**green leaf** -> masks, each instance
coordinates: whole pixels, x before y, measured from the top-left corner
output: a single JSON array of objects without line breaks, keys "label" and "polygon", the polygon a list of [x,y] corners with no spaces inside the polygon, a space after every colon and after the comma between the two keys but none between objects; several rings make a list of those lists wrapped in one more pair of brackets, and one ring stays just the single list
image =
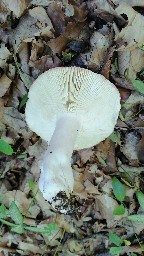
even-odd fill
[{"label": "green leaf", "polygon": [[122,204],[120,205],[114,209],[113,214],[116,215],[123,215],[125,212],[125,208]]},{"label": "green leaf", "polygon": [[32,232],[41,233],[47,234],[49,237],[53,231],[58,230],[60,229],[53,223],[52,223],[50,224],[49,224],[43,228],[39,228],[34,226],[29,226],[25,225],[24,228],[24,229],[28,230]]},{"label": "green leaf", "polygon": [[137,191],[136,194],[138,201],[141,207],[144,209],[144,195],[141,191]]},{"label": "green leaf", "polygon": [[7,218],[7,210],[4,204],[3,203],[0,207],[0,218],[4,219]]},{"label": "green leaf", "polygon": [[126,246],[130,246],[131,244],[132,243],[128,240],[124,240],[124,242]]},{"label": "green leaf", "polygon": [[29,187],[31,191],[34,191],[35,185],[34,181],[31,179],[29,179],[28,182]]},{"label": "green leaf", "polygon": [[22,99],[19,106],[19,110],[25,105],[28,99],[28,94],[25,94]]},{"label": "green leaf", "polygon": [[130,82],[132,82],[136,90],[137,91],[142,94],[144,95],[144,83],[142,81],[138,80],[133,80]]},{"label": "green leaf", "polygon": [[118,132],[113,132],[109,137],[111,141],[116,143],[120,144],[121,140],[120,142],[120,133]]},{"label": "green leaf", "polygon": [[50,234],[54,231],[58,231],[59,229],[56,225],[55,223],[52,223],[48,224],[45,228],[44,226],[45,232],[46,234],[50,236],[52,235]]},{"label": "green leaf", "polygon": [[15,223],[15,224],[22,225],[23,223],[23,217],[19,209],[14,201],[12,201],[10,205],[9,212],[12,219]]},{"label": "green leaf", "polygon": [[125,188],[121,182],[115,177],[114,177],[112,182],[113,192],[117,200],[119,200],[121,203],[124,199],[126,194]]},{"label": "green leaf", "polygon": [[12,155],[14,151],[13,150],[11,146],[5,141],[1,139],[0,140],[0,152],[1,152],[7,155]]},{"label": "green leaf", "polygon": [[24,229],[23,225],[16,225],[15,227],[11,228],[11,231],[19,234],[23,234],[24,233]]},{"label": "green leaf", "polygon": [[123,242],[123,241],[117,234],[110,232],[109,234],[109,238],[111,242],[118,246],[120,246]]},{"label": "green leaf", "polygon": [[136,215],[131,215],[127,217],[128,219],[129,220],[134,222],[143,223],[144,223],[144,214],[134,214]]},{"label": "green leaf", "polygon": [[121,111],[119,113],[119,117],[121,120],[122,121],[123,121],[124,123],[125,119]]},{"label": "green leaf", "polygon": [[140,47],[139,45],[139,49],[143,50],[144,52],[144,45],[143,43]]},{"label": "green leaf", "polygon": [[119,247],[111,247],[110,250],[110,254],[113,255],[119,255],[122,251],[122,247],[121,246]]}]

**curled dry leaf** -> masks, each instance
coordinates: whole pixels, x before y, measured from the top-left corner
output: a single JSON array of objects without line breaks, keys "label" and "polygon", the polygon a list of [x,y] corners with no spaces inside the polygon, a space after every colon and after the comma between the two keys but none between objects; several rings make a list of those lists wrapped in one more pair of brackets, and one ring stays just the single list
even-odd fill
[{"label": "curled dry leaf", "polygon": [[10,86],[10,85],[12,81],[5,75],[7,74],[3,74],[1,78],[0,79],[0,97],[3,97],[7,91]]}]

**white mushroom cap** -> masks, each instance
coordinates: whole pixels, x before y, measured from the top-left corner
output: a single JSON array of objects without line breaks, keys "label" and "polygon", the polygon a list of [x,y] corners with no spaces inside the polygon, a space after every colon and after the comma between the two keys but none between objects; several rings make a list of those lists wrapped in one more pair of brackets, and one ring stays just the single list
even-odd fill
[{"label": "white mushroom cap", "polygon": [[[74,183],[73,173],[71,167],[71,156],[74,149],[78,149],[87,148],[95,145],[110,135],[114,129],[120,108],[120,96],[118,91],[114,85],[102,76],[86,69],[75,67],[61,67],[52,69],[44,73],[38,77],[31,87],[29,93],[29,99],[26,106],[26,120],[30,128],[44,139],[49,144],[40,166],[41,172],[39,182],[39,187],[45,199],[51,202],[55,209],[59,203],[60,205],[59,193],[64,192],[67,196],[73,191]],[[64,208],[61,212],[66,212]],[[58,200],[55,199],[58,194]]]},{"label": "white mushroom cap", "polygon": [[59,68],[50,69],[38,77],[31,87],[29,93],[29,99],[26,106],[26,120],[30,128],[35,132],[43,139],[49,143],[55,129],[57,120],[59,117],[65,113],[70,113],[79,119],[81,125],[74,145],[74,149],[81,149],[90,147],[95,145],[106,138],[112,133],[117,120],[118,115],[120,108],[120,96],[118,91],[112,83],[101,75],[85,69],[77,67],[61,67]]}]

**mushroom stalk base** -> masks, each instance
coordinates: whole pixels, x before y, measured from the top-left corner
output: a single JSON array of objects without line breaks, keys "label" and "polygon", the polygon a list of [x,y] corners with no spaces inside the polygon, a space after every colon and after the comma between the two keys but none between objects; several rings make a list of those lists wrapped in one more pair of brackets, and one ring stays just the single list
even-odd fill
[{"label": "mushroom stalk base", "polygon": [[56,127],[48,147],[43,158],[41,166],[41,172],[39,182],[39,187],[45,199],[51,202],[59,192],[64,192],[68,195],[73,191],[74,183],[74,179],[72,170],[71,165],[71,158],[74,147],[75,140],[80,126],[78,119],[68,114],[59,118],[56,124]]}]

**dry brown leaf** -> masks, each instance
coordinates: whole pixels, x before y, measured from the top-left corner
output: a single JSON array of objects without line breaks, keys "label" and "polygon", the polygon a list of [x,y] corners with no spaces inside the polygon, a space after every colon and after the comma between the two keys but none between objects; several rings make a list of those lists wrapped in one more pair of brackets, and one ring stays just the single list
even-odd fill
[{"label": "dry brown leaf", "polygon": [[67,248],[72,254],[76,255],[77,252],[78,254],[79,255],[83,255],[84,253],[83,245],[79,240],[79,242],[76,240],[72,239],[70,240],[69,240],[67,244]]},{"label": "dry brown leaf", "polygon": [[144,132],[142,132],[142,137],[138,143],[137,146],[137,155],[140,162],[144,164]]},{"label": "dry brown leaf", "polygon": [[[10,33],[10,40],[12,44],[15,51],[20,51],[22,42],[31,42],[34,38],[35,36],[46,35],[51,38],[53,37],[53,33],[51,31],[51,24],[48,18],[46,21],[46,19],[45,15],[46,15],[45,10],[44,13],[45,13],[44,17],[43,18],[38,16],[40,15],[38,13],[34,11],[34,14],[31,9],[31,11],[33,16],[29,15],[31,14],[26,14],[25,16],[21,18],[17,27],[11,32]],[[48,22],[49,25],[47,25],[47,22]],[[39,17],[41,19],[39,21]]]},{"label": "dry brown leaf", "polygon": [[12,13],[17,17],[15,18],[19,18],[23,13],[26,9],[28,5],[28,1],[26,0],[20,1],[22,0],[2,0],[2,3],[5,8],[10,12],[14,12]]},{"label": "dry brown leaf", "polygon": [[97,190],[99,189],[95,186],[87,179],[84,183],[85,188],[88,194],[94,194],[98,195],[101,193]]},{"label": "dry brown leaf", "polygon": [[48,43],[49,46],[52,50],[54,54],[59,53],[57,54],[61,54],[64,49],[65,49],[67,44],[73,39],[74,39],[79,36],[81,30],[84,25],[84,23],[81,23],[69,22],[67,25],[64,33],[58,37],[54,39],[51,39]]},{"label": "dry brown leaf", "polygon": [[[121,39],[122,39],[129,44],[126,46],[122,46],[118,49],[130,49],[135,48],[142,45],[144,41],[144,18],[141,14],[136,11],[131,7],[125,3],[121,3],[117,9],[116,7],[116,11],[118,15],[123,14],[127,15],[128,19],[128,23],[126,27],[122,29],[120,33],[116,36],[115,40],[117,41]],[[138,32],[140,31],[141,33]]]},{"label": "dry brown leaf", "polygon": [[51,57],[52,56],[46,55],[44,56],[42,56],[39,60],[35,60],[33,63],[30,59],[29,64],[30,67],[34,67],[44,72],[44,71],[48,70],[52,68],[59,67],[63,65],[61,60],[55,55]]},{"label": "dry brown leaf", "polygon": [[[0,98],[0,122],[2,120],[4,111],[4,103],[3,99]],[[1,130],[1,129],[0,128],[0,130]]]},{"label": "dry brown leaf", "polygon": [[47,9],[48,16],[49,16],[53,25],[55,31],[55,35],[58,36],[64,33],[65,28],[66,24],[65,17],[64,13],[60,7],[57,3],[54,2],[50,4]]},{"label": "dry brown leaf", "polygon": [[14,191],[9,191],[3,194],[5,199],[5,203],[6,207],[10,208],[9,207],[11,202],[14,201],[15,201],[15,202],[17,205],[19,209],[23,214],[27,213],[28,210],[31,202],[31,199],[27,199],[26,194],[23,192],[19,190],[12,190]]},{"label": "dry brown leaf", "polygon": [[41,254],[42,252],[42,248],[41,248],[35,244],[31,243],[24,242],[20,241],[18,245],[18,249],[24,251],[25,252],[29,252],[35,254]]},{"label": "dry brown leaf", "polygon": [[21,69],[24,73],[29,74],[29,65],[28,67],[29,53],[28,44],[25,42],[24,41],[21,45],[20,51],[19,52],[19,56],[21,65]]},{"label": "dry brown leaf", "polygon": [[137,149],[136,151],[136,146],[138,142],[138,138],[136,134],[133,132],[129,133],[128,133],[125,138],[125,144],[122,148],[121,150],[129,161],[133,162],[134,160],[134,162],[138,160]]},{"label": "dry brown leaf", "polygon": [[92,148],[89,148],[87,149],[78,150],[80,151],[78,153],[80,157],[80,162],[81,160],[82,164],[85,164],[89,159],[90,161],[90,159],[94,153],[92,150]]},{"label": "dry brown leaf", "polygon": [[137,73],[141,71],[144,65],[144,51],[141,50],[136,47],[138,47],[142,45],[144,41],[144,16],[137,12],[131,7],[125,3],[122,4],[121,3],[117,9],[116,7],[116,11],[118,15],[123,14],[127,15],[128,19],[128,23],[126,27],[122,29],[120,33],[116,36],[115,40],[118,42],[118,41],[123,40],[123,45],[118,48],[118,58],[119,72],[121,75],[125,75],[126,78],[131,80],[136,78]]},{"label": "dry brown leaf", "polygon": [[55,0],[32,0],[31,3],[31,5],[36,5],[37,6],[42,5],[43,6],[47,6],[53,2]]},{"label": "dry brown leaf", "polygon": [[109,36],[105,36],[101,34],[102,33],[95,31],[97,32],[94,32],[90,40],[91,45],[92,49],[90,61],[91,62],[90,65],[96,64],[99,68],[102,63],[110,44],[110,41],[108,37]]},{"label": "dry brown leaf", "polygon": [[0,24],[1,22],[0,27],[6,26],[5,22],[6,24],[7,22],[7,16],[9,13],[7,11],[6,7],[2,4],[0,2]]},{"label": "dry brown leaf", "polygon": [[142,0],[120,0],[122,1],[117,0],[113,0],[113,3],[116,5],[118,5],[122,3],[125,3],[131,6],[139,6],[144,7],[144,1]]},{"label": "dry brown leaf", "polygon": [[44,27],[46,26],[47,27],[48,25],[49,30],[53,29],[53,26],[50,19],[47,14],[44,8],[39,6],[35,7],[34,8],[29,10],[29,14],[34,18],[38,20],[38,21],[42,23],[41,25]]},{"label": "dry brown leaf", "polygon": [[101,215],[102,219],[106,219],[108,228],[113,227],[113,226],[116,220],[118,220],[122,218],[124,216],[120,215],[122,216],[114,216],[113,213],[114,209],[118,206],[118,203],[113,198],[106,194],[102,194],[100,195],[96,195],[96,207],[97,211],[99,211]]},{"label": "dry brown leaf", "polygon": [[66,215],[62,214],[57,214],[55,221],[56,225],[59,227],[63,228],[66,232],[70,233],[74,233],[76,231],[73,225],[72,221],[71,216]]},{"label": "dry brown leaf", "polygon": [[3,74],[1,78],[0,79],[0,97],[3,97],[9,88],[12,81],[5,75],[7,74]]},{"label": "dry brown leaf", "polygon": [[1,44],[0,51],[0,67],[2,68],[6,68],[4,67],[8,64],[6,63],[11,54],[9,50],[8,50],[6,46],[5,48],[5,44]]},{"label": "dry brown leaf", "polygon": [[118,59],[119,71],[120,75],[126,76],[125,77],[129,80],[136,79],[137,73],[141,71],[144,65],[144,51],[143,51],[139,49],[135,49],[131,51],[119,51],[118,54]]}]

